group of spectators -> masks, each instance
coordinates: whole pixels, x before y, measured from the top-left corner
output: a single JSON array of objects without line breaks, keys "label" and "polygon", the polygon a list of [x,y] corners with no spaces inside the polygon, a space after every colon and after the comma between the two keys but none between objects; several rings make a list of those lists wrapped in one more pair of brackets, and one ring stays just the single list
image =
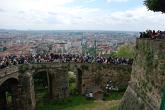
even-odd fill
[{"label": "group of spectators", "polygon": [[150,30],[146,30],[146,32],[140,32],[140,38],[145,38],[158,39],[165,39],[165,31],[160,31]]},{"label": "group of spectators", "polygon": [[110,63],[114,64],[123,65],[132,65],[133,61],[133,59],[121,58],[104,57],[96,56],[98,57],[90,56],[83,56],[76,54],[49,54],[45,55],[40,55],[20,56],[12,55],[8,56],[0,57],[0,69],[2,69],[11,65],[25,64],[40,63],[56,62],[67,63],[71,62],[78,63],[105,63],[110,64]]}]

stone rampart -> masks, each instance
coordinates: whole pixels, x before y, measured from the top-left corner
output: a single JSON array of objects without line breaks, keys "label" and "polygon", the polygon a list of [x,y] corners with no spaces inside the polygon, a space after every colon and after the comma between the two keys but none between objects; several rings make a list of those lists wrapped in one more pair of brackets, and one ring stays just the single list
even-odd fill
[{"label": "stone rampart", "polygon": [[128,83],[129,79],[130,81],[131,66],[127,65],[120,65],[102,64],[92,63],[94,64],[84,63],[46,63],[44,64],[27,64],[15,66],[10,67],[3,69],[0,72],[0,88],[3,83],[9,79],[15,79],[18,81],[17,90],[19,94],[17,94],[18,103],[17,108],[15,109],[22,110],[34,110],[36,105],[35,93],[34,88],[34,76],[43,72],[46,74],[48,81],[48,90],[50,98],[55,99],[68,97],[69,95],[69,86],[68,88],[69,82],[68,77],[68,73],[70,70],[75,72],[77,77],[77,88],[81,95],[82,94],[83,94],[89,89],[97,86],[104,90],[106,85],[108,81],[112,81],[114,84],[120,88],[125,87],[127,87]]},{"label": "stone rampart", "polygon": [[162,97],[162,90],[165,85],[165,40],[145,39],[137,39],[136,46],[136,54],[132,70],[131,79],[129,86],[123,98],[123,100],[120,107],[119,106],[119,110],[160,110],[161,101]]}]

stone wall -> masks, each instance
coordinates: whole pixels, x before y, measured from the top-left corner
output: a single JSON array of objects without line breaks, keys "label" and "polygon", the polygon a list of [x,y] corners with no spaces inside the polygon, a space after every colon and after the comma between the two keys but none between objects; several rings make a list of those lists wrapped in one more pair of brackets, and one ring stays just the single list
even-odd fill
[{"label": "stone wall", "polygon": [[14,78],[18,80],[19,84],[19,94],[18,102],[21,106],[17,109],[20,110],[34,110],[36,105],[35,93],[34,88],[34,79],[33,79],[35,75],[41,73],[39,72],[43,72],[47,75],[48,81],[48,90],[50,98],[55,99],[68,97],[69,95],[68,83],[69,85],[68,78],[68,71],[71,70],[77,72],[77,82],[79,82],[79,89],[78,87],[80,93],[84,94],[87,89],[90,89],[97,86],[104,90],[107,83],[107,82],[111,80],[116,86],[122,89],[123,87],[127,87],[128,83],[129,79],[130,81],[131,66],[125,65],[121,65],[101,64],[95,64],[97,63],[91,64],[86,63],[82,64],[81,63],[77,64],[73,63],[68,64],[56,63],[46,63],[44,64],[34,64],[20,65],[17,67],[15,66],[10,68],[4,69],[4,70],[0,72],[0,86],[6,80],[10,78]]},{"label": "stone wall", "polygon": [[161,91],[165,84],[165,41],[163,40],[142,39],[141,39],[137,39],[136,46],[136,54],[134,63],[132,71],[131,80],[128,87],[126,92],[123,98],[123,100],[120,107],[119,106],[119,110],[159,110],[160,108],[162,94]]},{"label": "stone wall", "polygon": [[0,85],[5,81],[10,78],[13,78],[18,79],[19,71],[18,72],[18,67],[16,66],[12,66],[11,68],[7,68],[3,69],[0,70]]},{"label": "stone wall", "polygon": [[68,97],[69,94],[68,89],[68,64],[60,64],[52,63],[54,64],[49,63],[47,64],[31,64],[15,66],[8,68],[2,70],[0,76],[0,88],[2,83],[9,79],[14,79],[18,80],[19,84],[17,85],[19,86],[18,91],[18,98],[17,102],[19,103],[19,107],[18,110],[35,110],[36,104],[36,100],[34,88],[34,79],[33,79],[36,74],[40,74],[40,72],[45,72],[43,73],[47,74],[48,82],[49,82],[48,89],[49,95],[51,99],[55,99]]},{"label": "stone wall", "polygon": [[33,76],[35,76],[35,74],[39,74],[40,72],[44,72],[46,74],[48,81],[48,89],[50,98],[54,99],[55,98],[60,98],[67,97],[69,92],[68,91],[68,65],[66,64],[58,64],[54,63],[54,64],[49,63],[47,64],[39,64],[27,65],[23,65],[19,68],[20,72],[22,72],[22,75],[19,76],[24,76],[23,74],[25,74],[27,72],[32,75],[32,82],[33,80]]},{"label": "stone wall", "polygon": [[22,109],[23,110],[35,110],[36,104],[35,94],[34,87],[34,83],[32,74],[28,72],[27,72],[23,73],[23,74],[19,76],[19,82],[21,86],[21,91],[19,95],[21,96],[19,96],[20,98],[20,103],[21,107],[20,105],[20,110]]},{"label": "stone wall", "polygon": [[82,73],[82,94],[84,94],[86,90],[90,89],[94,87],[99,87],[103,90],[104,90],[106,85],[108,81],[112,81],[114,85],[118,87],[120,89],[126,88],[128,85],[129,80],[130,82],[130,76],[132,68],[131,66],[126,65],[122,65],[100,64],[87,64],[85,65],[81,65]]}]

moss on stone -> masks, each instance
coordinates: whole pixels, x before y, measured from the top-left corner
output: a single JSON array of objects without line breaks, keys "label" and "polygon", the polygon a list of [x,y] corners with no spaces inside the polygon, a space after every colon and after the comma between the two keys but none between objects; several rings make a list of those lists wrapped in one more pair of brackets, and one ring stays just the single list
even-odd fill
[{"label": "moss on stone", "polygon": [[146,49],[145,54],[145,64],[146,68],[145,66],[146,72],[146,74],[150,73],[152,71],[153,67],[154,62],[153,64],[154,59],[154,55],[152,50],[150,49]]},{"label": "moss on stone", "polygon": [[164,59],[165,57],[165,51],[159,51],[159,55],[158,53],[159,57],[159,58]]},{"label": "moss on stone", "polygon": [[165,62],[161,62],[159,66],[160,72],[161,75],[165,75]]},{"label": "moss on stone", "polygon": [[88,65],[82,65],[82,70],[84,70],[88,71],[89,69]]},{"label": "moss on stone", "polygon": [[28,65],[20,65],[19,68],[19,72],[22,74],[26,72],[29,68],[28,69]]}]

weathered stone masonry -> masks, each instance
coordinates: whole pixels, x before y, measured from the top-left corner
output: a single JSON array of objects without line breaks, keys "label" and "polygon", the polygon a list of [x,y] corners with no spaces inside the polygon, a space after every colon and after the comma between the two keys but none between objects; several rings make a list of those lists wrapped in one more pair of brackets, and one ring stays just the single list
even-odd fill
[{"label": "weathered stone masonry", "polygon": [[123,100],[120,107],[119,106],[119,110],[160,110],[161,101],[162,97],[162,90],[165,85],[165,41],[163,40],[142,39],[141,39],[137,39],[136,46],[136,56],[134,62],[131,76],[131,80],[123,98]]},{"label": "weathered stone masonry", "polygon": [[[34,110],[36,105],[35,93],[34,88],[34,81],[33,79],[35,74],[39,74],[41,72],[46,72],[48,80],[48,90],[50,98],[54,99],[63,98],[67,97],[69,95],[68,86],[68,71],[71,71],[70,70],[75,72],[77,76],[77,90],[78,90],[80,94],[84,94],[87,89],[97,86],[103,90],[108,80],[109,81],[110,80],[114,82],[119,88],[127,86],[128,84],[129,78],[130,80],[131,67],[127,65],[117,65],[97,64],[80,64],[72,63],[68,64],[54,63],[49,63],[45,64],[35,64],[21,65],[8,68],[4,69],[0,71],[0,90],[4,90],[1,87],[4,83],[9,81],[13,79],[19,83],[15,85],[17,88],[16,93],[17,93],[14,98],[15,100],[16,98],[15,105],[15,110]],[[4,102],[2,101],[0,100],[0,102]],[[1,103],[0,107],[2,107]]]},{"label": "weathered stone masonry", "polygon": [[1,72],[1,77],[0,84],[2,84],[6,81],[10,80],[11,79],[17,79],[19,84],[16,86],[19,86],[20,90],[19,94],[17,94],[19,98],[18,103],[18,108],[14,108],[17,110],[34,110],[36,105],[34,87],[34,83],[33,76],[38,73],[42,71],[47,72],[49,80],[49,94],[51,98],[59,98],[68,96],[68,89],[66,89],[65,94],[64,94],[63,90],[62,92],[63,88],[68,86],[68,73],[67,75],[68,70],[67,65],[55,64],[33,64],[28,65],[22,65],[18,67],[12,67],[8,69],[3,69]]}]

